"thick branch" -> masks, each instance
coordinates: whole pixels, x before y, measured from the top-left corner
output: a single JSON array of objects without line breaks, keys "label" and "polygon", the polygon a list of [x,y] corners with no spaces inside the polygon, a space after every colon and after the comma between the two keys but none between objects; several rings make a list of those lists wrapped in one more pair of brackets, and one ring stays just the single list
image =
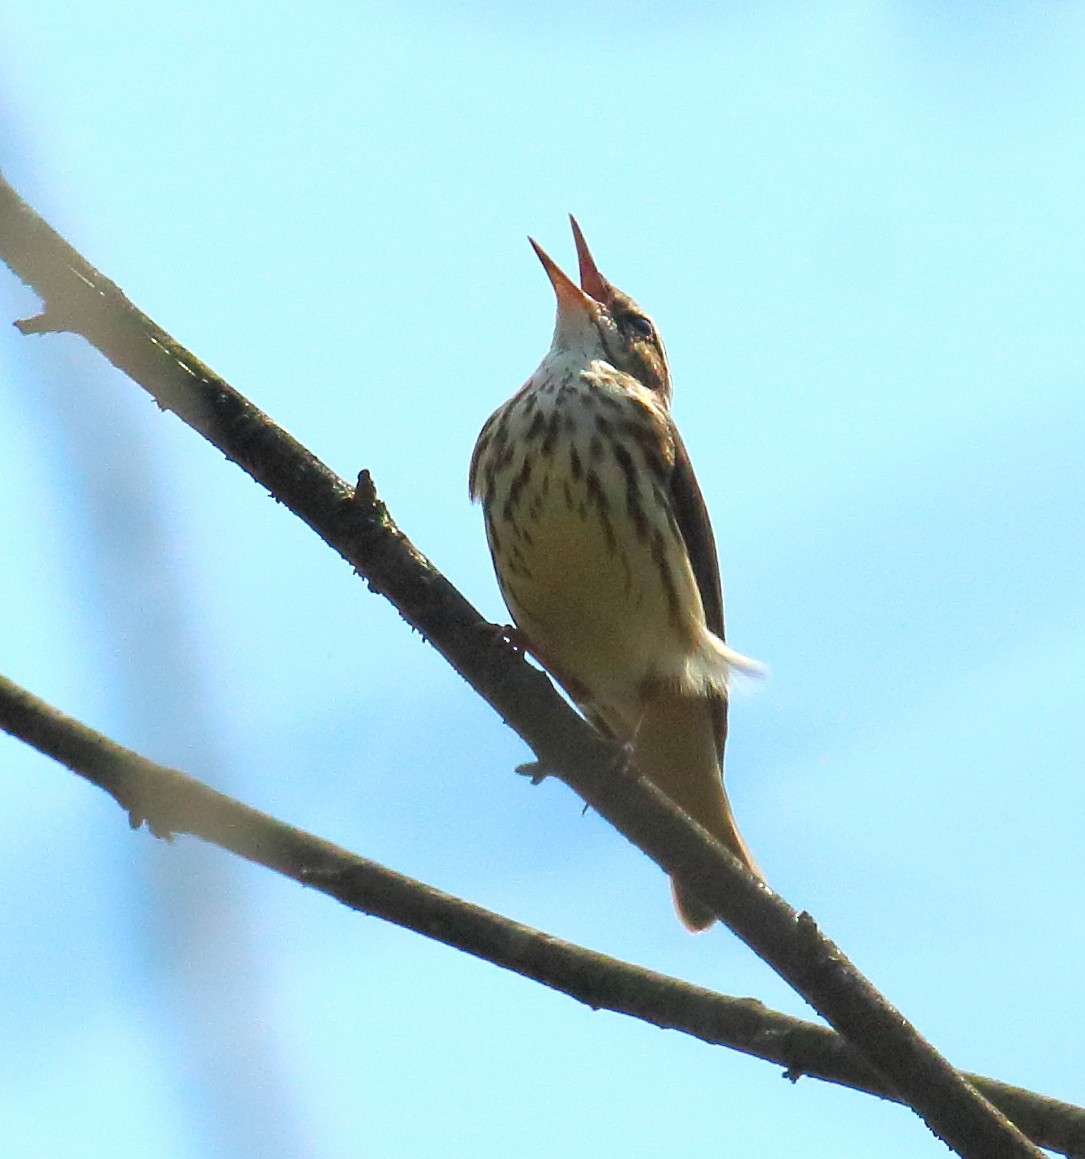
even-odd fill
[{"label": "thick branch", "polygon": [[1040,1155],[866,980],[806,914],[800,914],[745,872],[735,859],[643,778],[618,771],[614,751],[564,703],[545,677],[507,647],[500,647],[477,612],[395,526],[364,472],[354,490],[133,306],[116,286],[85,261],[5,184],[0,185],[0,257],[46,301],[43,315],[19,324],[23,333],[78,332],[147,391],[163,408],[173,410],[306,522],[428,639],[531,747],[545,770],[552,771],[671,875],[685,880],[703,901],[849,1041],[941,1138],[962,1156],[989,1159]]},{"label": "thick branch", "polygon": [[[175,770],[150,761],[67,716],[0,675],[0,727],[108,792],[135,822],[149,815],[171,833],[189,833],[329,895],[352,909],[409,928],[562,992],[592,1007],[632,1016],[662,1028],[675,1030],[785,1067],[788,1078],[815,1077],[895,1101],[900,1101],[854,1049],[830,1029],[771,1010],[756,1000],[727,997],[549,936],[399,874],[259,812]],[[1069,1156],[1085,1155],[1085,1110],[972,1074],[967,1078],[1039,1145]]]}]

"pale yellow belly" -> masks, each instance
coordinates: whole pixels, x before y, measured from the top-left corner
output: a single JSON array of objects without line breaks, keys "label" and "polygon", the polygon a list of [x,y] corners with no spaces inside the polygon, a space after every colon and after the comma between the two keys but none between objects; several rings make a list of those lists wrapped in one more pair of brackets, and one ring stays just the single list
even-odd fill
[{"label": "pale yellow belly", "polygon": [[[504,553],[508,565],[497,564],[499,581],[513,617],[543,661],[563,677],[581,686],[595,704],[611,706],[632,728],[645,682],[675,668],[675,656],[689,652],[691,642],[652,553],[652,536],[639,537],[616,503],[610,504],[609,534],[598,512],[584,503],[575,490],[569,506],[563,494],[552,495],[520,533],[497,519],[493,525],[501,541],[516,544],[516,554]],[[679,574],[679,599],[686,604],[699,597],[689,591],[679,568],[670,569]],[[671,533],[668,528],[665,543],[671,548]]]}]

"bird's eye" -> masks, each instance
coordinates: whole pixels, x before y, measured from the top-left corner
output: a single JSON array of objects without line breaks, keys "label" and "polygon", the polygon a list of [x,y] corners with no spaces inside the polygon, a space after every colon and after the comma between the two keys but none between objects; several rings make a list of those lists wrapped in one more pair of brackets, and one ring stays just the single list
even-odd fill
[{"label": "bird's eye", "polygon": [[637,314],[631,314],[622,320],[622,329],[631,337],[647,341],[653,340],[655,335],[653,324],[647,317]]}]

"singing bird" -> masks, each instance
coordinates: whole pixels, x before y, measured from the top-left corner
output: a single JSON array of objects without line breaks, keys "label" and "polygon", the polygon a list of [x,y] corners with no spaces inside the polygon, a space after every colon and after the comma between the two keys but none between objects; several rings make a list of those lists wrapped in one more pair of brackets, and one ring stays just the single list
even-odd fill
[{"label": "singing bird", "polygon": [[[652,321],[633,300],[601,276],[575,219],[571,219],[579,262],[579,288],[531,238],[557,296],[557,319],[550,351],[523,387],[486,421],[473,452],[469,484],[472,499],[481,500],[497,581],[524,646],[549,671],[596,726],[625,746],[635,767],[727,847],[757,876],[761,874],[736,826],[722,780],[729,677],[733,671],[758,667],[724,643],[723,599],[714,537],[703,497],[670,410],[672,387],[664,346]],[[681,883],[671,882],[678,916],[692,932],[707,928],[716,919]]]}]

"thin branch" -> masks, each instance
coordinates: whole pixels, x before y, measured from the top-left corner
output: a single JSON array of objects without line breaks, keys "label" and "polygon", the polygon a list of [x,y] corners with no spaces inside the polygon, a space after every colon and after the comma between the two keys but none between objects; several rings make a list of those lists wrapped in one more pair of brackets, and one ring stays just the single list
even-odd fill
[{"label": "thin branch", "polygon": [[[555,938],[399,874],[251,808],[171,768],[157,764],[67,716],[0,675],[0,727],[109,793],[136,823],[150,815],[172,833],[188,833],[322,892],[352,909],[416,931],[547,986],[592,1007],[626,1015],[783,1066],[792,1082],[807,1075],[894,1101],[900,1101],[854,1049],[830,1029],[771,1010],[757,1000],[728,997]],[[970,1074],[967,1078],[1039,1145],[1071,1157],[1085,1155],[1085,1109]]]},{"label": "thin branch", "polygon": [[0,182],[0,257],[45,300],[42,315],[17,324],[23,333],[80,333],[165,408],[173,411],[244,469],[318,533],[439,650],[535,752],[542,767],[558,776],[669,874],[685,881],[703,902],[838,1030],[950,1147],[968,1159],[1038,1158],[1039,1152],[999,1113],[881,996],[813,922],[747,874],[732,856],[643,778],[620,769],[616,752],[567,706],[546,678],[498,640],[476,611],[396,527],[364,471],[353,489],[132,305],[123,294],[30,209],[6,183]]}]

